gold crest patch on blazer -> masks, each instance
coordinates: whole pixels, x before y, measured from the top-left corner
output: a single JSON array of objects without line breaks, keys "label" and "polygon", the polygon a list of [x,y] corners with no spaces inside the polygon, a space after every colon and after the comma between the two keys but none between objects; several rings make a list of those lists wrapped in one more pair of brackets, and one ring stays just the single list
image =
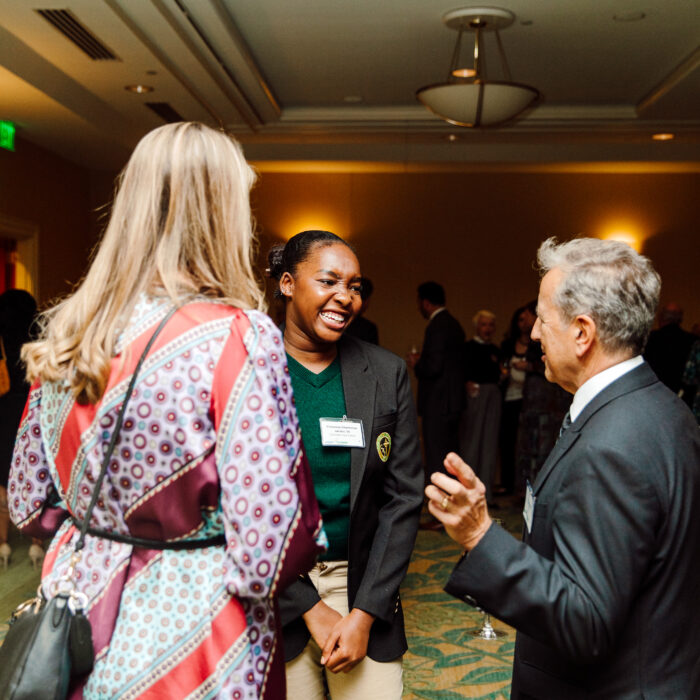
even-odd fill
[{"label": "gold crest patch on blazer", "polygon": [[391,449],[391,438],[390,434],[386,432],[382,432],[377,438],[376,442],[376,446],[378,454],[380,458],[383,462],[387,461],[389,457]]}]

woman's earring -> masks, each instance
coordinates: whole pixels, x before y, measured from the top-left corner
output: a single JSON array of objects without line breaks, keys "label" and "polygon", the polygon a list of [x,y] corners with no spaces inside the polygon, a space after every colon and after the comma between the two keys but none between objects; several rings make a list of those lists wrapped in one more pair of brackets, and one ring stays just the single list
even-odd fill
[{"label": "woman's earring", "polygon": [[280,281],[279,288],[282,295],[286,297],[291,297],[292,293],[292,286],[291,281],[287,275],[285,275],[284,279]]}]

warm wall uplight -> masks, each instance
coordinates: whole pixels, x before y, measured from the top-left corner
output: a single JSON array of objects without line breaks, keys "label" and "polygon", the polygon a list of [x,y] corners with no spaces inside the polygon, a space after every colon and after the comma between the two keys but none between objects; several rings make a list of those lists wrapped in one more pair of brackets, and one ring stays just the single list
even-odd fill
[{"label": "warm wall uplight", "polygon": [[616,230],[605,234],[601,237],[605,240],[612,240],[622,242],[627,244],[634,250],[639,253],[642,247],[643,239],[641,235],[627,230]]},{"label": "warm wall uplight", "polygon": [[344,239],[348,239],[350,236],[346,226],[342,222],[339,217],[324,213],[316,214],[304,214],[297,216],[292,215],[279,226],[279,230],[282,236],[287,240],[297,233],[308,230],[323,230],[332,232]]},{"label": "warm wall uplight", "polygon": [[646,241],[655,234],[645,221],[638,216],[636,212],[619,211],[601,212],[601,219],[592,229],[589,234],[604,240],[613,240],[625,243],[637,252],[641,253]]},{"label": "warm wall uplight", "polygon": [[676,136],[672,133],[657,133],[652,135],[652,139],[658,141],[666,141],[673,140]]}]

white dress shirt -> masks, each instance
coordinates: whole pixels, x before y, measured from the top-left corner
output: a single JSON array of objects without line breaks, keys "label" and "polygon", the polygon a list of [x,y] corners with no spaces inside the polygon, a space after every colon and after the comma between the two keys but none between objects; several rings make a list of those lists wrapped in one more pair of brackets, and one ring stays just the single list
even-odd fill
[{"label": "white dress shirt", "polygon": [[597,395],[612,383],[644,362],[643,357],[639,355],[619,363],[610,367],[595,375],[588,380],[576,391],[569,411],[572,423],[578,417],[588,403]]},{"label": "white dress shirt", "polygon": [[429,322],[433,320],[435,316],[439,314],[441,312],[446,310],[446,306],[443,306],[438,308],[433,312],[432,313],[429,318]]}]

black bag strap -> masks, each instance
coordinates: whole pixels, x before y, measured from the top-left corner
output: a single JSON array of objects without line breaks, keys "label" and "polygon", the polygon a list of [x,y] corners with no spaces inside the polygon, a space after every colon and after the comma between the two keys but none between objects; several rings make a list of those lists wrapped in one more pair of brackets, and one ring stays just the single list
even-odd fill
[{"label": "black bag strap", "polygon": [[101,470],[95,484],[94,490],[84,520],[81,525],[79,538],[74,547],[76,553],[80,551],[84,545],[85,536],[88,531],[90,518],[99,497],[99,493],[120,432],[127,406],[133,392],[137,377],[149,351],[158,336],[178,308],[174,306],[162,320],[151,337],[141,355],[132,375],[124,400],[120,409],[112,436],[102,463]]}]

